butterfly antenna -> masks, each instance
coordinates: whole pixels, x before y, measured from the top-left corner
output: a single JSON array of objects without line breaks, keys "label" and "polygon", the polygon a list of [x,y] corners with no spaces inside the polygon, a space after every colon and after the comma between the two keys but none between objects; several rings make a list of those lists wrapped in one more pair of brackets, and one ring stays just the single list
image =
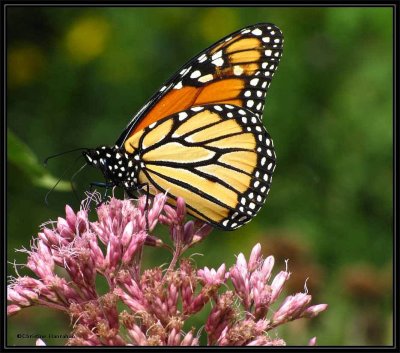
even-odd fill
[{"label": "butterfly antenna", "polygon": [[62,175],[56,183],[52,188],[52,189],[47,192],[45,198],[45,202],[47,206],[49,205],[48,202],[48,197],[51,192],[54,191],[54,190],[61,181],[66,174],[70,171],[73,166],[75,166],[76,162],[81,158],[83,157],[83,155],[79,155],[68,168],[64,171]]},{"label": "butterfly antenna", "polygon": [[83,150],[87,150],[87,148],[76,148],[71,150],[62,152],[57,154],[52,155],[46,158],[43,163],[44,163],[45,166],[47,166],[48,161],[53,158],[73,152]]},{"label": "butterfly antenna", "polygon": [[79,198],[73,182],[75,178],[87,165],[87,163],[86,163],[80,167],[72,176],[70,180],[71,187],[76,198],[79,203]]}]

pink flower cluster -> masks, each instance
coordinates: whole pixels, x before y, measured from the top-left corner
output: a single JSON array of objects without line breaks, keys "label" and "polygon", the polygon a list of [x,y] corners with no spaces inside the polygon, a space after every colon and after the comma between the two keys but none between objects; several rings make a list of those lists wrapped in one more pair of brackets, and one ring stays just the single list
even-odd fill
[{"label": "pink flower cluster", "polygon": [[[228,271],[223,263],[217,270],[207,268],[197,269],[190,260],[181,256],[187,249],[205,238],[213,230],[208,224],[198,221],[186,221],[186,208],[183,199],[178,199],[176,208],[166,205],[166,196],[159,193],[147,207],[145,195],[135,203],[130,200],[111,199],[97,208],[98,221],[89,221],[89,208],[84,207],[76,213],[66,205],[66,216],[44,226],[28,252],[27,266],[37,277],[19,276],[8,286],[8,315],[14,315],[23,308],[34,305],[41,305],[60,310],[69,315],[73,324],[71,337],[66,345],[113,346],[138,345],[159,346],[164,345],[177,346],[200,345],[201,330],[186,327],[186,321],[202,310],[209,312],[204,327],[208,345],[230,346],[235,345],[285,345],[285,341],[267,333],[271,330],[294,319],[314,317],[327,308],[326,304],[309,306],[312,297],[306,293],[299,293],[285,298],[274,312],[270,306],[278,301],[284,285],[290,275],[285,269],[272,278],[274,260],[272,256],[262,259],[260,244],[255,245],[247,262],[244,254],[239,254],[236,262]],[[168,268],[164,270],[160,267],[141,270],[142,254],[145,245],[169,249],[173,255]],[[172,246],[152,233],[158,222],[169,228]],[[95,285],[99,276],[105,277],[108,285],[108,292],[101,295]],[[127,309],[119,311],[118,302],[123,302]],[[315,345],[316,341],[313,337],[308,345]],[[44,345],[44,341],[38,340],[37,345]]]}]

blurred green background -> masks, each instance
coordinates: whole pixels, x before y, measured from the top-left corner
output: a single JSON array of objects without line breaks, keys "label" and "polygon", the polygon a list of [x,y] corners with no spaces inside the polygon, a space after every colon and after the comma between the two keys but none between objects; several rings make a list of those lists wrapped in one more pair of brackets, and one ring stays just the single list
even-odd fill
[{"label": "blurred green background", "polygon": [[[113,144],[131,117],[163,83],[190,58],[222,37],[245,26],[261,22],[271,22],[280,27],[285,37],[284,54],[267,98],[264,121],[276,147],[277,165],[269,198],[259,215],[249,224],[231,233],[215,231],[203,243],[188,252],[204,254],[195,258],[198,266],[219,266],[223,261],[230,267],[239,251],[248,256],[253,245],[260,241],[265,256],[272,254],[277,258],[276,272],[284,268],[287,258],[292,276],[286,288],[288,294],[303,290],[305,278],[314,303],[328,303],[330,308],[316,319],[294,321],[276,333],[291,345],[306,345],[310,337],[317,336],[319,345],[392,345],[392,256],[393,244],[392,175],[393,171],[392,138],[392,40],[392,8],[109,8],[7,7],[7,42],[8,194],[8,259],[23,264],[27,255],[15,252],[15,248],[27,247],[43,222],[63,216],[66,202],[76,210],[80,204],[65,182],[50,194],[48,207],[44,201],[45,194],[61,176],[67,182],[82,163],[73,164],[79,152],[51,160],[46,171],[40,163],[49,155],[74,148]],[[17,333],[68,333],[69,318],[44,308],[29,308],[9,319],[9,345],[33,345],[35,339],[17,339]],[[104,181],[98,170],[86,169],[76,177],[78,198],[82,199],[90,181]],[[162,250],[149,249],[145,254],[148,266],[169,260],[169,255]],[[53,339],[48,344],[63,345],[66,341]],[[10,275],[15,272],[10,264]]]}]

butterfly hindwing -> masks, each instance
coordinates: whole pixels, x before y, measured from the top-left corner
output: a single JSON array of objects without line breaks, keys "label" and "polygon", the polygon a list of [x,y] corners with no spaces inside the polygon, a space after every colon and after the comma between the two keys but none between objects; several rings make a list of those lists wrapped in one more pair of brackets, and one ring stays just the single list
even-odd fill
[{"label": "butterfly hindwing", "polygon": [[248,109],[226,104],[218,104],[193,107],[161,119],[131,136],[125,143],[125,150],[128,154],[140,151],[141,170],[138,176],[139,184],[148,184],[150,193],[167,192],[173,205],[178,195],[185,199],[189,212],[194,216],[225,230],[232,230],[248,222],[257,213],[267,197],[275,164],[275,154],[271,138],[256,114]]},{"label": "butterfly hindwing", "polygon": [[272,24],[264,23],[250,26],[229,35],[203,51],[192,59],[186,64],[162,86],[143,108],[137,113],[117,141],[116,145],[121,146],[132,135],[166,116],[197,106],[211,104],[228,104],[246,108],[254,113],[258,118],[262,119],[265,97],[269,86],[282,54],[283,36],[279,28]]}]

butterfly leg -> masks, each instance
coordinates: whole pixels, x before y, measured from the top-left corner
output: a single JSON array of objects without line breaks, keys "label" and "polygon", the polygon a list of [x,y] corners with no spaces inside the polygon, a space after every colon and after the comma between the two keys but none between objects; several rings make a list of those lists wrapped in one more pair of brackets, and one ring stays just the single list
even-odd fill
[{"label": "butterfly leg", "polygon": [[[146,196],[144,212],[145,212],[146,226],[146,231],[149,232],[148,211],[148,202],[149,188],[149,184],[145,183],[147,184],[142,184],[137,186],[136,188],[129,190],[130,189],[125,189],[126,194],[131,198],[135,198],[137,195],[133,194],[137,191],[140,196],[140,191],[144,188],[146,188]],[[141,247],[139,252],[138,252],[134,255],[135,259],[136,266],[134,266],[134,274],[133,274],[135,279],[138,280],[140,279],[140,268],[143,249],[143,247]]]},{"label": "butterfly leg", "polygon": [[105,191],[101,202],[98,206],[105,202],[107,195],[108,190],[112,188],[115,184],[114,183],[100,182],[91,182],[90,185],[90,191],[93,191],[93,187],[100,187],[105,188]]},{"label": "butterfly leg", "polygon": [[149,198],[149,185],[148,183],[144,183],[137,186],[136,188],[132,189],[131,190],[127,189],[124,190],[127,196],[128,195],[130,197],[135,199],[138,196],[134,194],[136,193],[134,192],[138,192],[139,196],[141,190],[145,189],[146,194],[145,205],[144,211],[146,215],[146,229],[149,230],[148,214]]},{"label": "butterfly leg", "polygon": [[139,191],[145,189],[145,197],[146,195],[145,203],[145,207],[144,211],[146,215],[146,229],[149,230],[148,214],[149,200],[149,184],[147,183],[143,183],[145,184],[138,185],[137,190]]},{"label": "butterfly leg", "polygon": [[149,197],[149,184],[147,183],[145,184],[143,184],[142,187],[144,186],[146,190],[146,203],[145,210],[147,211],[146,214],[146,226],[147,230],[149,230],[148,213]]}]

